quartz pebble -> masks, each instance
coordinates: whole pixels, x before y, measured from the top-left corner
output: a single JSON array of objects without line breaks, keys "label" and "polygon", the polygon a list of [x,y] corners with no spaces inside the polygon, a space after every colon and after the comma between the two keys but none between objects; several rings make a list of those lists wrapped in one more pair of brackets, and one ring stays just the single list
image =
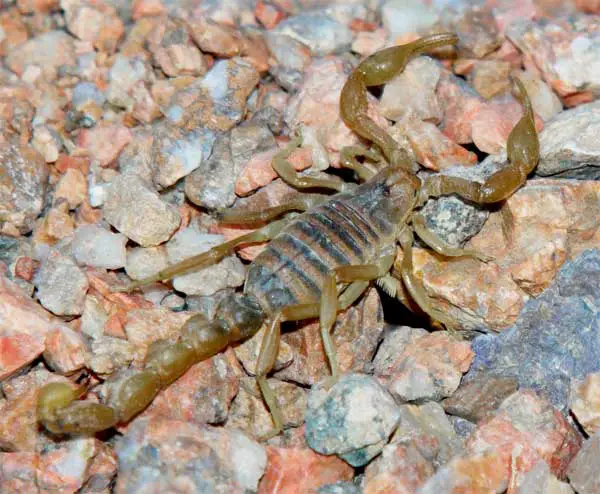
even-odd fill
[{"label": "quartz pebble", "polygon": [[567,474],[571,485],[578,494],[593,494],[600,491],[600,476],[598,475],[600,454],[600,432],[597,432],[583,443],[581,449],[569,466]]},{"label": "quartz pebble", "polygon": [[6,57],[6,63],[10,70],[20,75],[22,75],[28,67],[37,66],[43,70],[46,77],[56,77],[59,67],[73,65],[75,64],[74,41],[72,37],[62,30],[53,30],[32,38],[17,46],[12,48]]},{"label": "quartz pebble", "polygon": [[256,491],[260,480],[267,464],[267,456],[265,448],[238,431],[214,428],[181,421],[158,418],[141,418],[134,422],[123,437],[118,440],[116,447],[120,470],[115,492],[124,493],[152,492],[157,490],[168,492],[186,484],[194,492],[243,492],[247,490]]},{"label": "quartz pebble", "polygon": [[127,239],[123,234],[115,234],[97,225],[84,225],[76,229],[72,244],[72,248],[73,256],[78,264],[109,269],[117,269],[123,267],[126,263],[126,257],[125,246]]},{"label": "quartz pebble", "polygon": [[552,474],[548,465],[544,460],[539,460],[531,470],[524,474],[518,483],[518,487],[517,494],[573,494],[574,492],[568,483],[562,482]]},{"label": "quartz pebble", "polygon": [[310,447],[321,454],[336,454],[354,466],[361,466],[366,464],[375,456],[380,453],[398,424],[400,412],[391,395],[380,386],[374,378],[359,374],[346,374],[332,387],[327,391],[319,387],[312,388],[309,398],[306,419],[306,440]]},{"label": "quartz pebble", "polygon": [[144,247],[155,246],[167,240],[174,232],[180,224],[180,215],[174,207],[162,201],[159,197],[144,180],[132,175],[121,175],[114,180],[108,190],[103,210],[105,220],[126,236]]},{"label": "quartz pebble", "polygon": [[571,383],[569,403],[569,407],[579,423],[589,435],[593,435],[595,432],[600,431],[600,372],[595,372],[587,375],[583,380],[573,379]]}]

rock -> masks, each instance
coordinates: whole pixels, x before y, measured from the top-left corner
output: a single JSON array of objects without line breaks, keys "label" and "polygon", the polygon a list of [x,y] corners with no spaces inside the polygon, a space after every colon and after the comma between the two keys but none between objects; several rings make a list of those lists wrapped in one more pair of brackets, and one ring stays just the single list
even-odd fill
[{"label": "rock", "polygon": [[42,155],[46,163],[52,163],[57,160],[62,147],[62,141],[59,135],[52,127],[41,125],[33,129],[33,137],[31,141],[32,147]]},{"label": "rock", "polygon": [[281,87],[291,92],[299,89],[302,80],[304,68],[310,63],[311,57],[311,48],[293,36],[271,31],[266,33],[265,40],[274,60],[269,69],[270,72]]},{"label": "rock", "polygon": [[28,233],[32,228],[35,220],[42,210],[45,198],[48,175],[48,168],[42,157],[33,149],[27,146],[19,146],[15,144],[2,144],[0,153],[0,227],[5,222],[23,234]]},{"label": "rock", "polygon": [[131,141],[132,135],[130,130],[124,126],[119,124],[108,124],[104,125],[99,125],[91,129],[86,129],[82,130],[77,139],[78,145],[86,149],[92,159],[98,160],[100,166],[106,167],[112,164],[118,157],[123,148]]},{"label": "rock", "polygon": [[476,355],[468,379],[482,374],[503,377],[515,377],[521,386],[538,390],[558,409],[566,413],[570,382],[571,378],[583,378],[587,373],[599,371],[600,333],[597,315],[597,291],[594,287],[600,282],[600,251],[590,249],[574,260],[564,264],[555,282],[540,296],[527,302],[514,326],[497,336],[483,335],[473,340],[473,349]]},{"label": "rock", "polygon": [[42,244],[55,245],[59,240],[71,238],[75,229],[75,224],[69,210],[69,206],[67,201],[63,200],[58,202],[55,206],[48,210],[45,216],[37,221],[33,236],[34,246],[38,247]]},{"label": "rock", "polygon": [[332,484],[328,484],[324,485],[317,490],[317,494],[361,494],[361,491],[357,484],[350,482],[339,481]]},{"label": "rock", "polygon": [[236,374],[236,370],[226,356],[221,353],[209,359],[195,364],[175,382],[165,389],[159,392],[150,405],[140,416],[150,418],[157,417],[199,424],[223,424],[227,418],[231,402],[238,392],[239,388],[239,380]]},{"label": "rock", "polygon": [[569,407],[571,411],[575,416],[578,422],[590,436],[600,430],[600,372],[595,372],[587,375],[584,380],[572,379],[570,390]]},{"label": "rock", "polygon": [[[266,329],[266,325],[263,325],[259,331],[254,335],[234,348],[235,355],[243,366],[247,373],[252,375],[256,375],[256,367],[259,354]],[[279,350],[273,368],[276,371],[288,367],[294,359],[294,354],[289,345],[284,341],[280,341]]]},{"label": "rock", "polygon": [[194,492],[244,492],[244,490],[257,490],[259,481],[267,464],[267,455],[264,448],[241,433],[183,422],[158,418],[150,419],[143,418],[134,422],[123,437],[119,439],[116,448],[120,470],[115,492],[126,493],[150,492],[157,489],[167,492],[185,485]]},{"label": "rock", "polygon": [[83,368],[85,365],[87,354],[87,348],[85,340],[79,332],[65,326],[60,326],[50,330],[47,334],[45,340],[44,360],[50,368],[64,375],[70,375]]},{"label": "rock", "polygon": [[311,448],[321,454],[336,454],[354,466],[361,466],[366,464],[383,449],[390,435],[397,426],[400,415],[398,407],[391,396],[372,377],[358,374],[346,374],[328,391],[322,388],[313,388],[309,396],[308,407],[306,415],[306,441]]},{"label": "rock", "polygon": [[518,472],[528,473],[541,458],[549,465],[552,473],[560,478],[564,476],[571,461],[580,449],[581,443],[581,436],[569,423],[566,418],[547,401],[539,397],[531,390],[521,390],[508,397],[500,406],[495,416],[479,424],[467,441],[466,446],[467,455],[473,456],[485,454],[494,451],[500,455],[503,465],[501,469],[506,479]]},{"label": "rock", "polygon": [[393,367],[398,356],[406,349],[407,345],[429,333],[424,329],[408,327],[409,326],[388,326],[384,334],[384,338],[378,348],[373,361],[374,370],[377,375],[388,375]]},{"label": "rock", "polygon": [[466,419],[472,422],[478,422],[492,415],[503,401],[517,390],[518,386],[518,381],[514,378],[489,377],[484,375],[467,382],[461,385],[453,395],[442,402],[445,411],[450,414]]},{"label": "rock", "polygon": [[385,373],[376,375],[383,382],[393,395],[404,401],[425,400],[439,400],[444,397],[450,396],[458,387],[463,373],[467,371],[474,356],[470,347],[470,343],[456,340],[446,332],[442,333],[438,332],[426,335],[407,344],[402,353],[398,354],[394,362]]},{"label": "rock", "polygon": [[499,34],[492,10],[476,7],[472,7],[466,9],[455,17],[452,22],[452,27],[459,37],[461,48],[478,58],[482,58],[492,52],[500,46],[502,40]]},{"label": "rock", "polygon": [[34,279],[34,283],[37,289],[37,297],[45,308],[57,315],[80,315],[83,311],[86,293],[89,285],[85,274],[70,257],[64,256],[54,251],[42,262],[41,266]]},{"label": "rock", "polygon": [[80,170],[73,168],[68,168],[60,179],[55,188],[54,197],[55,201],[61,199],[65,199],[69,205],[69,209],[74,209],[81,205],[87,198],[87,190],[88,186],[86,178]]},{"label": "rock", "polygon": [[599,49],[598,40],[594,33],[595,26],[597,22],[595,17],[576,13],[569,22],[566,17],[549,20],[545,23],[523,19],[508,26],[506,35],[526,56],[530,57],[534,64],[541,72],[544,80],[562,97],[570,96],[580,92],[585,93],[597,94],[600,89],[600,73],[597,62],[597,54]]},{"label": "rock", "polygon": [[116,106],[124,108],[130,108],[135,104],[131,95],[133,88],[149,79],[150,69],[143,61],[137,58],[128,57],[119,52],[114,58],[114,61],[108,73],[109,85],[106,92],[108,101]]},{"label": "rock", "polygon": [[169,265],[165,246],[156,246],[158,247],[138,248],[128,249],[126,259],[125,269],[128,276],[134,280],[142,279],[154,275]]},{"label": "rock", "polygon": [[510,91],[512,85],[509,78],[512,66],[509,62],[498,60],[478,60],[469,74],[469,79],[475,89],[483,98],[488,99],[493,97]]},{"label": "rock", "polygon": [[535,464],[535,466],[524,475],[518,485],[517,494],[574,494],[573,489],[566,483],[559,481],[550,471],[548,464],[545,461],[541,460]]},{"label": "rock", "polygon": [[245,113],[246,100],[258,82],[259,74],[249,62],[238,57],[217,61],[205,75],[174,95],[165,113],[167,119],[177,124],[182,124],[188,129],[193,130],[204,128],[220,132],[225,132],[241,121]]},{"label": "rock", "polygon": [[[343,373],[352,372],[369,372],[371,368],[371,361],[380,341],[384,326],[383,313],[379,296],[376,289],[372,288],[366,293],[358,304],[338,315],[333,331],[333,342],[336,349],[339,371]],[[330,369],[323,347],[318,320],[297,323],[295,331],[285,332],[282,336],[282,345],[288,345],[293,359],[290,365],[278,371],[275,375],[280,379],[311,385],[330,377]]]},{"label": "rock", "polygon": [[[230,428],[236,428],[257,439],[266,437],[274,430],[274,423],[270,412],[265,403],[260,390],[254,378],[242,377],[240,381],[240,389],[231,406],[230,414],[226,426]],[[307,392],[299,386],[276,379],[270,378],[268,382],[276,397],[278,406],[281,412],[284,428],[303,426],[307,403]]]},{"label": "rock", "polygon": [[516,76],[523,84],[531,101],[534,112],[541,117],[545,123],[563,111],[563,105],[558,97],[547,84],[534,71],[527,71],[519,72]]},{"label": "rock", "polygon": [[442,115],[440,105],[435,93],[440,76],[440,65],[430,57],[418,57],[408,63],[404,70],[398,74],[388,83],[384,87],[379,106],[381,113],[390,120],[398,121],[405,117],[409,116],[419,120],[424,120],[435,123],[440,122]]},{"label": "rock", "polygon": [[409,34],[424,31],[435,24],[438,20],[439,16],[435,9],[428,5],[424,4],[418,0],[403,1],[399,0],[388,0],[381,6],[381,16],[384,26],[389,33],[390,39],[394,39]]},{"label": "rock", "polygon": [[221,58],[229,58],[240,54],[243,46],[240,33],[231,26],[218,23],[204,17],[195,17],[189,20],[188,24],[191,36],[200,49],[205,53],[211,53]]},{"label": "rock", "polygon": [[135,359],[136,355],[135,347],[129,342],[123,339],[100,335],[95,338],[91,344],[91,354],[86,360],[86,366],[100,376],[108,376],[128,366]]},{"label": "rock", "polygon": [[[224,288],[241,286],[245,280],[245,268],[237,256],[233,255],[225,258],[217,263],[186,274],[178,275],[173,278],[173,285],[175,289],[190,295],[211,295]],[[202,233],[195,228],[189,227],[176,233],[166,245],[167,257],[170,264],[174,264],[207,251],[223,243],[223,236]]]},{"label": "rock", "polygon": [[28,67],[37,66],[42,69],[46,77],[55,78],[58,70],[62,66],[71,66],[75,64],[74,45],[74,41],[72,37],[63,30],[53,30],[35,37],[11,49],[6,57],[6,63],[10,70],[17,73],[18,75],[22,75]]},{"label": "rock", "polygon": [[600,490],[600,477],[598,476],[599,466],[598,464],[600,456],[600,432],[598,432],[585,441],[580,451],[570,464],[567,472],[571,485],[578,494],[593,494]]},{"label": "rock", "polygon": [[600,178],[600,146],[595,138],[596,129],[600,129],[600,102],[585,104],[563,112],[552,119],[540,134],[540,161],[535,173],[540,176],[550,176],[557,177],[596,180]]},{"label": "rock", "polygon": [[98,2],[88,2],[76,0],[61,0],[61,7],[64,11],[66,24],[69,31],[80,40],[90,42],[100,51],[104,51],[112,53],[116,50],[119,40],[123,35],[125,30],[123,23],[117,14],[116,10],[111,5]]},{"label": "rock", "polygon": [[282,494],[286,492],[324,492],[319,489],[323,485],[343,480],[350,480],[353,475],[353,469],[339,458],[322,456],[309,449],[291,448],[283,448],[272,446],[267,447],[268,462],[264,477],[260,480],[258,494]]},{"label": "rock", "polygon": [[305,12],[288,18],[280,22],[272,32],[289,36],[294,39],[308,46],[314,56],[323,56],[342,52],[350,47],[353,37],[351,30],[346,26],[338,22],[322,12],[316,11],[311,12]]},{"label": "rock", "polygon": [[73,256],[78,264],[109,269],[118,269],[126,265],[126,257],[125,246],[128,238],[121,234],[114,234],[98,225],[84,225],[76,229],[73,240],[72,247]]},{"label": "rock", "polygon": [[174,207],[162,201],[156,192],[154,192],[146,182],[136,176],[122,175],[114,179],[108,190],[104,210],[104,217],[106,221],[129,238],[144,247],[155,246],[167,240],[179,226],[181,220],[178,212]]}]

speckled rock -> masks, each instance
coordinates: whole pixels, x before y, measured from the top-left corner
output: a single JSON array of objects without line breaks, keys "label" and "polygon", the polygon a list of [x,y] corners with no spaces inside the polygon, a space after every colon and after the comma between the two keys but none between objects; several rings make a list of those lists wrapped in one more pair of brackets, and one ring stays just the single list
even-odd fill
[{"label": "speckled rock", "polygon": [[265,34],[265,41],[274,59],[269,69],[270,73],[281,87],[292,93],[299,89],[303,75],[303,71],[310,61],[311,57],[311,48],[301,41],[289,35],[271,31]]},{"label": "speckled rock", "polygon": [[127,250],[125,269],[129,277],[135,280],[138,280],[152,275],[167,267],[168,263],[167,255],[165,246],[159,246],[144,248],[140,247]]},{"label": "speckled rock", "polygon": [[80,315],[83,311],[85,300],[85,295],[89,285],[86,275],[77,265],[71,257],[64,256],[54,251],[42,262],[41,266],[34,279],[34,283],[37,289],[37,296],[43,306],[55,314],[60,315]]},{"label": "speckled rock", "polygon": [[41,212],[45,197],[48,174],[48,168],[42,157],[32,148],[28,146],[22,147],[16,144],[3,143],[0,152],[0,229],[9,225],[22,234],[27,233],[32,229],[34,221]]},{"label": "speckled rock", "polygon": [[78,264],[109,269],[118,269],[125,265],[126,257],[125,246],[127,239],[124,235],[112,233],[106,229],[98,225],[84,225],[76,229],[72,244],[72,250],[73,256]]},{"label": "speckled rock", "polygon": [[361,466],[366,464],[382,450],[398,423],[400,412],[392,397],[372,377],[358,374],[346,374],[328,391],[318,387],[311,389],[306,417],[306,440],[310,447],[321,454],[336,454],[354,466]]},{"label": "speckled rock", "polygon": [[[498,28],[492,10],[478,7],[466,8],[453,19],[452,25],[453,29],[459,36],[462,48],[477,58],[482,58],[496,49],[502,41],[499,35]],[[468,1],[465,6],[469,6]]]},{"label": "speckled rock", "polygon": [[288,18],[279,23],[273,32],[286,35],[308,46],[314,56],[323,56],[343,51],[349,48],[352,42],[353,36],[351,30],[346,26],[338,22],[322,12],[314,11],[312,12],[305,12]]},{"label": "speckled rock", "polygon": [[104,210],[104,219],[126,236],[144,247],[157,245],[168,239],[180,224],[180,216],[174,207],[163,202],[145,181],[135,176],[123,175],[116,178],[108,190]]},{"label": "speckled rock", "polygon": [[75,36],[81,40],[90,42],[100,51],[115,52],[118,42],[125,30],[123,22],[119,17],[115,9],[109,3],[95,2],[89,2],[77,0],[61,0],[61,7],[65,14],[65,19],[68,30]]},{"label": "speckled rock", "polygon": [[435,90],[440,77],[440,65],[430,57],[420,57],[409,62],[403,71],[397,75],[385,85],[379,105],[379,109],[385,117],[397,121],[408,115],[418,120],[426,120],[437,124],[442,118],[441,107],[436,95]]},{"label": "speckled rock", "polygon": [[568,483],[559,481],[550,471],[548,464],[544,461],[540,459],[533,468],[526,473],[522,477],[518,482],[517,494],[573,494],[574,492]]},{"label": "speckled rock", "polygon": [[600,102],[586,104],[567,110],[556,116],[548,123],[540,135],[540,161],[535,173],[540,176],[552,176],[565,178],[588,179],[600,179],[600,145],[595,137],[600,129]]},{"label": "speckled rock", "polygon": [[132,133],[128,128],[122,125],[114,123],[108,124],[98,125],[90,129],[85,129],[78,135],[77,140],[78,145],[86,149],[91,157],[99,162],[100,166],[105,167],[110,165],[117,159],[122,149],[132,140]]},{"label": "speckled rock", "polygon": [[600,432],[597,433],[585,441],[581,449],[569,466],[568,473],[569,480],[572,486],[578,494],[593,494],[600,491],[600,477],[598,474],[600,467],[599,463],[600,455]]},{"label": "speckled rock", "polygon": [[65,375],[70,375],[83,368],[85,364],[88,351],[86,343],[81,333],[66,326],[58,326],[48,332],[45,339],[45,349],[43,355],[45,361],[51,369]]},{"label": "speckled rock", "polygon": [[86,360],[86,366],[100,376],[108,376],[119,370],[127,367],[134,360],[136,353],[135,347],[129,341],[117,338],[106,336],[100,336],[92,341],[89,355]]},{"label": "speckled rock", "polygon": [[134,423],[117,443],[116,450],[119,460],[120,472],[115,491],[119,494],[160,491],[167,492],[184,485],[193,492],[243,492],[247,490],[257,490],[258,484],[267,464],[267,455],[264,448],[238,431],[230,431],[178,421],[157,418],[149,419],[142,418]]},{"label": "speckled rock", "polygon": [[402,352],[397,354],[392,365],[385,371],[377,376],[393,395],[404,401],[425,400],[437,400],[449,396],[457,389],[463,373],[467,371],[474,356],[468,342],[458,341],[445,332],[438,332],[423,336],[407,344]]},{"label": "speckled rock", "polygon": [[[252,437],[258,439],[266,437],[274,429],[274,425],[271,414],[265,403],[255,379],[243,376],[240,380],[240,389],[232,404],[226,426],[240,430]],[[268,382],[276,397],[283,420],[284,427],[298,427],[303,424],[307,405],[307,392],[302,388],[294,384],[281,381],[270,377]]]},{"label": "speckled rock", "polygon": [[444,400],[442,404],[446,412],[452,415],[464,418],[472,422],[477,422],[488,417],[495,412],[498,407],[507,397],[515,392],[518,387],[518,383],[516,379],[512,377],[505,378],[499,377],[489,377],[484,375],[462,384],[452,396]]},{"label": "speckled rock", "polygon": [[600,251],[588,250],[575,259],[564,264],[555,282],[539,298],[530,300],[525,306],[515,325],[497,336],[488,335],[480,336],[473,341],[473,349],[476,355],[472,368],[467,377],[474,377],[482,373],[495,376],[516,377],[521,386],[538,390],[558,408],[566,414],[570,381],[572,377],[584,378],[587,373],[599,371],[600,335],[598,312],[598,292],[596,288],[600,282]]},{"label": "speckled rock", "polygon": [[229,58],[240,54],[243,44],[240,33],[230,25],[222,24],[211,20],[203,16],[198,16],[189,20],[188,25],[190,33],[196,43],[203,52],[207,53],[211,53],[223,58]]},{"label": "speckled rock", "polygon": [[73,168],[68,168],[57,183],[54,193],[54,200],[64,199],[68,202],[70,209],[75,209],[87,199],[87,192],[88,184],[85,176],[80,170]]},{"label": "speckled rock", "polygon": [[574,379],[571,382],[569,404],[569,408],[576,418],[579,424],[583,427],[587,434],[591,435],[600,430],[600,372],[595,372],[587,375],[584,380]]},{"label": "speckled rock", "polygon": [[477,60],[468,75],[468,79],[476,90],[483,98],[488,99],[493,97],[510,91],[512,85],[509,77],[512,68],[510,62],[499,60]]},{"label": "speckled rock", "polygon": [[[236,287],[242,285],[245,280],[245,268],[237,256],[231,255],[212,265],[186,274],[176,276],[173,280],[174,288],[189,295],[211,295],[218,291],[228,287]],[[222,244],[224,240],[222,236],[202,233],[195,228],[191,227],[178,231],[166,245],[167,257],[170,265],[207,251],[216,246]]]},{"label": "speckled rock", "polygon": [[283,448],[272,446],[267,446],[268,463],[267,468],[259,486],[258,494],[281,494],[295,492],[323,492],[318,488],[326,484],[351,479],[353,475],[353,469],[337,457],[320,455],[307,448],[303,449],[297,448]]}]

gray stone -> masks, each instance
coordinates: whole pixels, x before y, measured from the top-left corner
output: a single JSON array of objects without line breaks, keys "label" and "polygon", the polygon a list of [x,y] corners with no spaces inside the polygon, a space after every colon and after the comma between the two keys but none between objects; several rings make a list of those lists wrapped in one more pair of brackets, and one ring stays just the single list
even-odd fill
[{"label": "gray stone", "polygon": [[126,255],[125,246],[127,239],[123,234],[115,234],[98,225],[84,225],[76,229],[72,244],[72,252],[74,257],[78,264],[101,268],[112,269],[118,269],[124,266],[126,261]]},{"label": "gray stone", "polygon": [[574,494],[573,489],[566,483],[560,481],[552,474],[548,465],[544,460],[539,460],[532,469],[526,473],[518,487],[517,494]]},{"label": "gray stone", "polygon": [[73,316],[82,314],[85,302],[85,297],[89,284],[85,274],[70,257],[65,256],[53,251],[42,263],[34,278],[34,283],[37,289],[37,297],[45,308],[57,315]]},{"label": "gray stone", "polygon": [[279,23],[273,31],[274,33],[286,35],[308,46],[314,56],[323,56],[335,53],[340,53],[350,48],[353,38],[352,31],[346,26],[326,15],[323,12],[313,11],[299,14],[288,18]]},{"label": "gray stone", "polygon": [[419,0],[388,0],[381,8],[381,16],[384,26],[389,33],[390,40],[405,34],[425,31],[439,20],[439,15],[433,8]]},{"label": "gray stone", "polygon": [[130,278],[137,280],[151,276],[163,269],[168,265],[166,250],[164,246],[143,248],[141,247],[128,249],[126,256],[126,261],[125,268],[126,272]]},{"label": "gray stone", "polygon": [[597,433],[584,442],[582,447],[574,459],[569,466],[567,474],[572,486],[578,494],[597,494],[600,490],[600,432]]},{"label": "gray stone", "polygon": [[321,387],[314,387],[309,394],[308,407],[305,420],[306,424],[305,435],[307,443],[312,449],[322,454],[336,454],[353,466],[364,466],[375,456],[380,453],[398,424],[400,417],[400,411],[391,395],[372,377],[359,374],[348,374],[341,377],[337,383],[327,391]]},{"label": "gray stone", "polygon": [[593,249],[584,252],[576,258],[564,264],[552,285],[537,298],[528,301],[513,326],[496,336],[489,334],[477,337],[473,342],[472,348],[476,355],[466,379],[471,379],[483,374],[502,377],[515,377],[521,386],[537,390],[548,398],[552,404],[566,414],[568,407],[569,387],[572,377],[582,378],[586,375],[600,370],[600,274],[600,251]]},{"label": "gray stone", "polygon": [[62,30],[55,30],[44,33],[25,42],[11,49],[5,60],[8,67],[13,71],[21,75],[28,66],[39,66],[47,76],[56,76],[57,70],[62,66],[76,65],[74,50],[74,38]]},{"label": "gray stone", "polygon": [[600,100],[595,102],[581,105],[558,114],[546,124],[540,135],[540,161],[535,171],[536,175],[543,176],[551,176],[564,178],[589,179],[595,180],[600,179],[600,143],[598,139],[600,132]]},{"label": "gray stone", "polygon": [[103,210],[105,220],[122,233],[132,240],[145,247],[157,245],[167,240],[174,232],[180,224],[180,214],[174,207],[163,202],[156,192],[142,179],[134,175],[121,175],[114,179],[107,192]]},{"label": "gray stone", "polygon": [[361,494],[361,489],[357,485],[352,482],[339,481],[334,484],[327,484],[322,486],[317,489],[317,494]]}]

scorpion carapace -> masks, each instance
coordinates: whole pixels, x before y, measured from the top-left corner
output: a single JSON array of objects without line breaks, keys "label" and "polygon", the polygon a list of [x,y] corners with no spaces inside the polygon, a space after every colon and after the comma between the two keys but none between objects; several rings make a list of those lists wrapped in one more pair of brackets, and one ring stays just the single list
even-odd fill
[{"label": "scorpion carapace", "polygon": [[[264,326],[265,330],[256,367],[256,379],[273,418],[276,433],[284,426],[276,398],[266,380],[278,353],[281,322],[319,317],[322,338],[334,381],[337,376],[336,356],[330,333],[338,312],[346,309],[360,297],[373,280],[391,290],[401,281],[419,306],[435,320],[451,326],[444,314],[433,307],[423,287],[413,274],[412,263],[413,230],[433,249],[446,256],[472,255],[487,260],[476,252],[449,247],[426,228],[424,219],[415,209],[428,198],[455,193],[475,202],[488,203],[506,198],[525,182],[527,175],[537,164],[539,147],[531,105],[521,82],[515,81],[525,113],[511,133],[507,145],[508,165],[481,185],[453,177],[433,176],[422,182],[415,174],[416,166],[394,140],[367,115],[367,87],[387,83],[413,56],[439,46],[456,44],[458,40],[454,34],[443,33],[425,37],[410,44],[385,49],[367,58],[352,72],[341,93],[341,115],[348,126],[373,145],[372,149],[354,146],[341,151],[341,166],[352,169],[363,183],[359,185],[341,182],[337,177],[319,178],[299,175],[286,159],[300,140],[295,139],[274,158],[273,167],[283,180],[296,188],[326,188],[338,192],[329,198],[310,194],[298,194],[284,204],[262,211],[233,210],[219,213],[223,223],[248,224],[272,221],[265,226],[166,269],[149,278],[130,284],[132,289],[214,263],[242,245],[270,241],[264,251],[250,264],[243,294],[230,296],[221,302],[212,322],[197,314],[186,322],[176,343],[160,339],[150,346],[142,369],[118,372],[104,383],[104,404],[80,400],[86,390],[63,383],[49,384],[41,390],[38,402],[39,421],[53,433],[93,433],[128,421],[147,406],[157,393],[179,377],[194,364],[214,355],[233,343],[249,338]],[[403,250],[402,266],[393,266],[398,242]],[[293,210],[301,214],[284,216]]]}]

